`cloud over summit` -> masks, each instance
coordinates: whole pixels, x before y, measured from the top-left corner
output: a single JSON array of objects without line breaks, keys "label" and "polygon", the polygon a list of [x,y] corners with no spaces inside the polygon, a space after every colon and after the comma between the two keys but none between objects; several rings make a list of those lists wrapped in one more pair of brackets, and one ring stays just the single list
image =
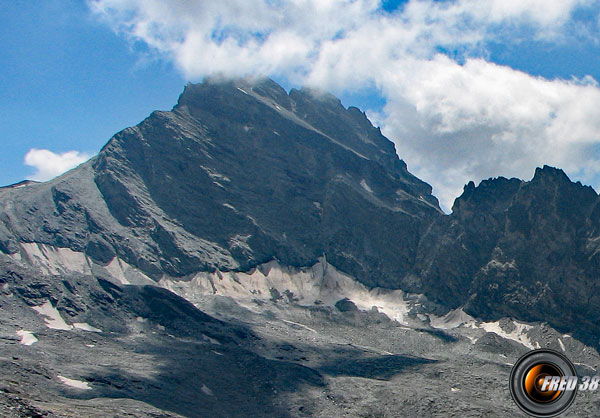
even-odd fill
[{"label": "cloud over summit", "polygon": [[[410,0],[391,12],[384,11],[379,0],[230,0],[220,1],[94,0],[88,3],[93,12],[116,31],[134,41],[146,43],[156,55],[173,62],[187,78],[196,79],[215,73],[236,76],[252,73],[283,77],[296,84],[307,84],[338,93],[370,89],[385,99],[386,105],[373,114],[414,173],[434,186],[434,191],[447,210],[465,182],[500,175],[530,178],[536,165],[555,164],[593,186],[600,185],[600,162],[595,150],[600,139],[600,89],[593,78],[546,79],[494,63],[489,58],[489,44],[508,43],[518,49],[526,40],[553,46],[583,36],[598,36],[598,4],[591,0],[458,0],[452,1]],[[583,13],[589,18],[577,20]]]}]

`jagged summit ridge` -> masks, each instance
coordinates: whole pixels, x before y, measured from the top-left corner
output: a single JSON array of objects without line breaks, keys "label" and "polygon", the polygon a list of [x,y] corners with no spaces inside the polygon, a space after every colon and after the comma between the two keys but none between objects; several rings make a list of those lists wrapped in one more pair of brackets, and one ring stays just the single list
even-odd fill
[{"label": "jagged summit ridge", "polygon": [[419,264],[423,272],[420,291],[438,295],[439,300],[465,307],[470,314],[485,318],[497,318],[499,313],[530,321],[546,321],[562,330],[578,329],[590,341],[597,344],[597,326],[592,324],[600,312],[600,299],[598,295],[599,240],[600,232],[600,198],[591,187],[572,182],[562,170],[547,166],[537,169],[531,181],[499,177],[483,181],[476,187],[472,182],[466,186],[462,195],[456,199],[451,216],[439,219],[423,239]]},{"label": "jagged summit ridge", "polygon": [[442,214],[429,186],[412,175],[396,154],[393,144],[359,111],[306,89],[287,92],[269,79],[240,80],[212,80],[187,86],[173,110],[155,112],[138,125],[117,133],[94,159],[50,182],[0,189],[0,250],[14,259],[46,268],[47,272],[59,274],[63,267],[128,283],[155,283],[165,277],[188,281],[198,272],[247,271],[274,260],[283,266],[302,267],[315,265],[322,256],[338,270],[355,278],[367,286],[423,293],[447,309],[463,307],[469,314],[494,320],[507,315],[529,320],[552,318],[552,326],[583,332],[583,338],[595,338],[598,328],[590,319],[600,314],[597,272],[600,265],[600,204],[592,188],[571,182],[561,170],[546,166],[537,170],[531,181],[498,178],[467,185],[450,215]]},{"label": "jagged summit ridge", "polygon": [[[94,159],[50,183],[29,186],[21,193],[5,191],[1,197],[5,212],[0,230],[3,252],[27,258],[20,243],[36,243],[81,252],[100,265],[111,263],[116,257],[157,281],[164,274],[182,278],[198,271],[248,269],[274,259],[288,265],[311,266],[324,254],[333,265],[371,285],[396,286],[398,277],[409,273],[421,230],[436,216],[442,216],[430,186],[410,174],[395,152],[394,145],[355,108],[347,109],[339,102],[305,89],[286,92],[270,79],[210,80],[200,84],[188,84],[172,111],[156,111],[137,126],[118,132]],[[388,228],[381,229],[382,219]]]},{"label": "jagged summit ridge", "polygon": [[[309,88],[293,89],[288,93],[280,86],[269,78],[248,78],[228,80],[218,78],[209,80],[199,84],[188,84],[179,99],[174,111],[190,112],[191,115],[206,115],[211,105],[226,104],[226,108],[221,108],[220,113],[231,115],[233,120],[239,119],[240,115],[236,106],[255,106],[257,102],[268,107],[282,117],[304,128],[319,134],[347,150],[361,157],[379,162],[383,166],[413,185],[426,191],[422,197],[434,205],[438,205],[437,199],[431,195],[431,187],[407,171],[405,162],[399,159],[393,143],[382,135],[380,129],[373,126],[364,113],[354,107],[345,108],[339,99],[328,93]],[[226,113],[233,110],[234,114]]]},{"label": "jagged summit ridge", "polygon": [[[511,363],[527,350],[542,347],[568,352],[586,374],[598,368],[600,298],[597,273],[600,266],[600,203],[595,191],[571,181],[559,170],[544,166],[531,181],[499,178],[468,184],[450,216],[441,213],[429,186],[410,174],[390,143],[357,108],[345,108],[337,99],[306,89],[286,91],[268,79],[217,80],[213,79],[187,87],[171,112],[155,112],[138,125],[117,133],[94,159],[48,183],[24,183],[0,189],[0,312],[1,344],[8,360],[0,370],[6,387],[0,390],[0,409],[52,416],[98,414],[139,416],[207,413],[213,416],[292,416],[453,415],[510,416],[517,409],[498,388],[507,381]],[[575,407],[577,416],[597,416],[598,404],[585,397]],[[397,381],[414,381],[414,391],[405,391]],[[473,406],[473,394],[493,394]]]}]

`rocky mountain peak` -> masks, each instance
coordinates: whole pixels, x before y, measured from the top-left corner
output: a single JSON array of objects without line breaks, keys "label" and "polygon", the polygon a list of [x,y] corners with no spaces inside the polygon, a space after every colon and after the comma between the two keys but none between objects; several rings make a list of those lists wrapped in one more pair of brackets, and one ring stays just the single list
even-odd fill
[{"label": "rocky mountain peak", "polygon": [[570,182],[570,180],[566,174],[562,169],[546,165],[543,165],[543,167],[537,167],[533,176],[532,181],[554,180],[555,181]]},{"label": "rocky mountain peak", "polygon": [[531,181],[524,184],[517,198],[523,208],[529,212],[529,218],[559,219],[565,224],[582,226],[592,210],[598,203],[598,196],[592,187],[583,185],[579,182],[572,182],[563,170],[547,166],[536,169],[535,174]]},{"label": "rocky mountain peak", "polygon": [[[55,416],[36,407],[58,408],[58,415],[88,416],[92,408],[102,415],[196,416],[200,410],[211,416],[329,416],[420,416],[463,413],[476,393],[498,394],[470,409],[476,416],[514,416],[497,387],[508,378],[507,362],[515,361],[525,350],[541,346],[579,353],[576,364],[596,370],[599,355],[580,341],[600,348],[600,280],[600,203],[593,189],[570,181],[563,171],[545,165],[528,181],[500,177],[467,184],[449,216],[442,214],[429,186],[411,174],[390,141],[356,108],[347,108],[335,97],[307,88],[288,92],[268,78],[227,79],[212,77],[199,84],[188,84],[172,111],[156,111],[138,125],[117,133],[95,158],[47,183],[24,182],[0,189],[0,343],[9,360],[1,371],[0,407],[18,405],[27,416]],[[398,379],[416,381],[415,391],[398,390]],[[578,410],[576,416],[597,416],[598,404]],[[382,397],[361,396],[376,390]]]},{"label": "rocky mountain peak", "polygon": [[543,189],[555,189],[561,192],[580,194],[582,199],[587,200],[594,200],[597,196],[597,194],[592,187],[582,185],[581,182],[572,182],[565,172],[561,169],[556,168],[545,165],[541,168],[536,168],[535,173],[532,179],[529,183],[529,187]]},{"label": "rocky mountain peak", "polygon": [[479,211],[487,213],[500,212],[507,208],[515,194],[521,186],[524,181],[514,178],[508,179],[504,177],[497,177],[484,180],[477,186],[472,181],[465,185],[463,192],[454,202],[452,209],[454,215],[462,217],[472,215],[474,211]]},{"label": "rocky mountain peak", "polygon": [[[466,185],[462,194],[455,202],[452,215],[439,221],[422,241],[421,247],[428,250],[423,255],[423,268],[428,294],[437,293],[439,298],[464,307],[470,314],[485,318],[497,317],[500,313],[533,321],[546,320],[560,329],[569,329],[574,317],[580,323],[592,324],[588,319],[596,316],[600,310],[596,269],[599,264],[600,247],[596,238],[600,232],[599,197],[592,188],[570,180],[563,170],[546,166],[536,169],[531,181],[501,178],[484,180],[477,186],[472,182]],[[579,330],[585,339],[596,342],[595,337],[586,327]],[[558,308],[565,316],[557,317],[555,313]],[[584,299],[589,301],[583,305],[579,302]]]},{"label": "rocky mountain peak", "polygon": [[180,96],[176,108],[182,106],[187,106],[192,108],[199,107],[203,107],[204,102],[216,100],[220,101],[235,100],[246,102],[240,94],[244,94],[258,98],[267,99],[288,110],[291,110],[290,101],[288,95],[284,89],[270,78],[266,77],[248,77],[233,79],[217,77],[208,77],[201,83],[188,83],[185,87],[183,92]]},{"label": "rocky mountain peak", "polygon": [[[182,281],[201,271],[247,271],[274,260],[285,266],[307,267],[324,257],[332,266],[368,285],[426,293],[441,305],[457,308],[465,305],[471,314],[492,317],[501,313],[539,319],[562,301],[583,297],[589,283],[593,283],[600,261],[600,208],[597,194],[589,187],[570,181],[563,171],[546,166],[537,170],[531,182],[500,177],[467,184],[449,216],[442,214],[430,186],[413,176],[396,154],[394,146],[357,108],[345,108],[339,101],[307,89],[286,91],[268,78],[208,79],[199,84],[188,84],[172,111],[155,112],[137,126],[118,132],[93,160],[50,182],[0,189],[0,250],[14,259],[26,260],[32,264],[56,254],[47,271],[59,271],[63,259],[71,267],[108,275],[116,269],[138,272],[146,282],[172,276]],[[538,283],[544,283],[557,294],[552,306],[541,302]],[[589,314],[600,312],[600,302],[593,292]],[[575,285],[564,297],[565,276]],[[569,315],[583,315],[570,309]]]},{"label": "rocky mountain peak", "polygon": [[598,196],[592,187],[583,185],[579,182],[572,182],[563,170],[545,165],[536,169],[533,178],[529,181],[524,181],[515,178],[507,179],[503,177],[492,178],[482,181],[477,187],[472,181],[465,185],[463,192],[456,200],[453,206],[453,213],[457,216],[464,216],[467,212],[470,216],[473,212],[486,213],[501,213],[507,210],[511,206],[519,206],[530,207],[534,212],[539,210],[557,212],[561,216],[569,216],[575,213],[579,214],[576,218],[587,217],[589,213],[590,207],[596,204]]},{"label": "rocky mountain peak", "polygon": [[[24,241],[69,248],[85,254],[102,265],[118,257],[156,281],[165,274],[180,277],[205,270],[246,270],[274,259],[286,265],[309,266],[325,254],[332,264],[369,284],[383,284],[393,288],[398,276],[407,274],[413,261],[420,231],[441,214],[436,198],[431,195],[431,187],[411,174],[395,153],[394,145],[355,108],[347,109],[338,101],[305,88],[288,94],[279,85],[267,78],[220,79],[212,77],[199,84],[188,84],[171,112],[155,112],[137,126],[118,132],[92,161],[52,183],[38,185],[29,201],[16,197],[16,204],[6,206],[9,214],[1,231],[9,251],[20,251],[17,242]],[[391,262],[382,264],[375,261],[384,254]],[[379,227],[382,218],[387,224],[385,232]]]},{"label": "rocky mountain peak", "polygon": [[295,98],[305,97],[309,100],[315,100],[323,102],[336,107],[343,107],[341,100],[332,94],[317,88],[309,87],[303,87],[299,89],[293,88],[290,91],[290,97]]},{"label": "rocky mountain peak", "polygon": [[295,124],[320,134],[331,141],[365,159],[376,161],[395,176],[421,190],[424,199],[435,206],[439,206],[436,198],[432,196],[430,186],[408,173],[406,163],[398,158],[394,144],[382,135],[381,130],[373,126],[364,113],[355,107],[345,108],[339,99],[328,93],[312,88],[292,89],[289,94],[280,86],[271,79],[262,77],[248,77],[231,80],[219,78],[209,78],[198,84],[188,84],[173,111],[182,115],[188,114],[199,120],[222,117],[247,127],[254,123],[264,123],[265,111],[271,113],[271,117],[283,118]]}]

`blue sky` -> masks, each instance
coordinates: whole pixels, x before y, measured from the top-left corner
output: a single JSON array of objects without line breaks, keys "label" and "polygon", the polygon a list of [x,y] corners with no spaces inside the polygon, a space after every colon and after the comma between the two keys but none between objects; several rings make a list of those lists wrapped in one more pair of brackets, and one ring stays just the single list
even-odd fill
[{"label": "blue sky", "polygon": [[185,78],[166,61],[146,60],[136,51],[136,46],[119,37],[108,27],[98,22],[91,14],[86,4],[80,1],[48,0],[49,1],[7,2],[0,10],[0,38],[4,44],[0,51],[0,72],[1,110],[0,136],[4,149],[0,156],[0,185],[10,184],[31,176],[35,173],[35,168],[24,165],[24,156],[31,148],[47,149],[59,154],[73,149],[88,154],[96,154],[112,135],[124,128],[138,123],[155,109],[171,109],[185,83]]},{"label": "blue sky", "polygon": [[586,0],[467,0],[437,1],[313,0],[305,1],[229,0],[217,3],[185,1],[132,0],[48,1],[8,2],[0,11],[0,91],[2,96],[0,134],[2,141],[0,186],[27,178],[46,179],[96,152],[119,130],[136,124],[155,109],[171,109],[187,80],[196,82],[214,72],[232,76],[266,73],[287,87],[308,84],[340,95],[344,104],[361,107],[392,141],[411,171],[434,186],[434,191],[447,211],[465,183],[499,175],[530,178],[537,165],[550,164],[564,168],[572,179],[600,187],[600,88],[600,26],[598,2]]}]

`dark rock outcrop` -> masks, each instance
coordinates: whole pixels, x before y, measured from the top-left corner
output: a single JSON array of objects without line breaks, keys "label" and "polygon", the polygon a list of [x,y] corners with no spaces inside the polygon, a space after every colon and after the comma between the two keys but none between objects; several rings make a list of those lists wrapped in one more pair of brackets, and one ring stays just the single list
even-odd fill
[{"label": "dark rock outcrop", "polygon": [[164,274],[180,277],[202,270],[246,270],[273,259],[292,266],[311,266],[323,254],[333,264],[370,286],[398,287],[398,278],[407,275],[414,264],[419,238],[432,219],[442,215],[430,186],[408,173],[406,164],[397,157],[393,144],[356,108],[345,109],[335,97],[311,90],[292,90],[289,95],[270,79],[249,79],[233,81],[210,80],[187,86],[171,112],[155,112],[137,126],[116,134],[94,159],[52,182],[0,191],[2,214],[0,225],[0,247],[6,254],[19,251],[18,242],[37,242],[84,252],[97,263],[107,263],[116,255],[156,280]]},{"label": "dark rock outcrop", "polygon": [[598,220],[600,201],[596,193],[591,187],[571,182],[562,170],[546,166],[537,169],[532,180],[527,182],[516,179],[497,178],[484,181],[476,188],[472,182],[466,186],[462,195],[455,202],[452,215],[440,220],[424,238],[419,252],[421,272],[420,289],[453,306],[464,306],[470,314],[483,318],[492,319],[509,316],[528,321],[546,321],[556,328],[564,330],[577,330],[586,341],[597,343],[597,327],[595,318],[600,314],[600,296],[598,292],[600,264],[600,224]]},{"label": "dark rock outcrop", "polygon": [[430,186],[410,174],[391,143],[357,108],[345,108],[334,96],[308,89],[292,90],[289,94],[270,79],[245,79],[230,81],[209,79],[201,84],[188,84],[172,111],[153,113],[140,124],[117,133],[95,158],[49,183],[24,183],[0,189],[0,251],[26,259],[33,256],[22,249],[22,243],[39,243],[84,253],[93,262],[104,266],[116,256],[158,281],[164,274],[184,279],[197,271],[247,270],[273,259],[290,266],[311,266],[323,255],[333,266],[369,285],[421,292],[449,309],[462,306],[473,315],[488,319],[511,316],[524,320],[544,320],[561,329],[580,329],[591,335],[598,331],[593,319],[600,314],[599,272],[600,264],[600,208],[598,196],[592,188],[571,182],[563,171],[546,166],[536,171],[532,181],[498,178],[467,184],[449,216],[442,214]]}]

